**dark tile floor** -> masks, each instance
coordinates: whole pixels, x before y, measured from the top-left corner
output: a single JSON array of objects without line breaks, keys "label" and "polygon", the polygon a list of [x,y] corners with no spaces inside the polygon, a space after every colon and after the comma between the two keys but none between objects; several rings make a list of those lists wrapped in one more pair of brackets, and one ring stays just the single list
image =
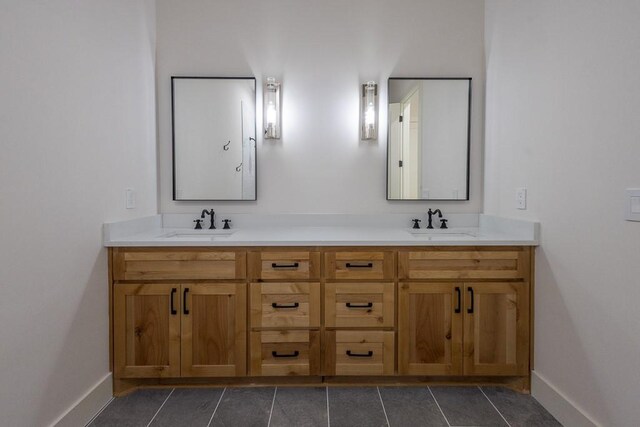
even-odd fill
[{"label": "dark tile floor", "polygon": [[533,397],[498,387],[382,387],[334,388],[318,387],[291,388],[277,387],[251,388],[186,388],[141,390],[124,397],[115,399],[88,425],[93,426],[133,427],[144,426],[232,426],[245,427],[254,426],[295,427],[318,426],[338,427],[441,426],[561,426]]}]

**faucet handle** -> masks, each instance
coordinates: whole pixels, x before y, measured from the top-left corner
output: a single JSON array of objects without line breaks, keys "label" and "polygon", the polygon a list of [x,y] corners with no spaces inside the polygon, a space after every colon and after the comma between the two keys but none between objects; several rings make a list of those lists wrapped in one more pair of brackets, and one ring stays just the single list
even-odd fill
[{"label": "faucet handle", "polygon": [[194,229],[202,229],[202,225],[200,224],[204,221],[201,219],[196,219],[192,222],[195,222],[196,224]]},{"label": "faucet handle", "polygon": [[418,229],[420,228],[419,223],[422,221],[419,219],[412,219],[412,220],[414,223],[412,228],[414,229]]},{"label": "faucet handle", "polygon": [[446,219],[440,219],[441,223],[440,229],[446,229],[448,228],[447,225],[448,220]]},{"label": "faucet handle", "polygon": [[231,228],[229,224],[230,222],[231,224],[231,220],[229,219],[223,219],[222,222],[224,222],[224,226],[223,229],[229,229]]}]

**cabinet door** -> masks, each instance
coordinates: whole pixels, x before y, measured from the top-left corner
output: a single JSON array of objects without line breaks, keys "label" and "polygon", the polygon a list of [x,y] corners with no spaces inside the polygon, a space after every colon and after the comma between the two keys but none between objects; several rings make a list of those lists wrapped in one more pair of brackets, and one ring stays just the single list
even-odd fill
[{"label": "cabinet door", "polygon": [[502,375],[506,376],[527,375],[529,370],[529,301],[528,282],[511,282],[507,283],[465,283],[464,310],[464,375]]},{"label": "cabinet door", "polygon": [[398,318],[398,343],[399,375],[457,375],[462,374],[462,323],[461,302],[462,284],[450,283],[401,283],[399,293]]},{"label": "cabinet door", "polygon": [[114,372],[118,378],[143,378],[176,377],[180,376],[180,317],[179,313],[180,299],[180,285],[172,284],[115,284],[114,289]]},{"label": "cabinet door", "polygon": [[246,283],[208,283],[206,284],[183,284],[182,289],[183,306],[181,311],[182,319],[181,373],[183,377],[242,376],[246,375]]}]

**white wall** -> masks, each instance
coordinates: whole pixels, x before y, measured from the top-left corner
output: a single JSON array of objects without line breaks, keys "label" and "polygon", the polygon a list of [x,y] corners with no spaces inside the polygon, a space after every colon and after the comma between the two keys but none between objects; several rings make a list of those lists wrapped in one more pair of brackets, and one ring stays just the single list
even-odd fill
[{"label": "white wall", "polygon": [[[446,212],[480,212],[482,208],[483,81],[484,77],[483,37],[484,3],[476,0],[403,0],[399,1],[361,0],[294,1],[290,0],[220,2],[158,0],[157,5],[157,75],[160,185],[160,212],[195,212],[204,207],[214,206],[219,212],[304,213],[339,213],[414,212],[426,209],[427,203],[386,201],[386,99],[388,77],[469,76],[474,78],[472,133],[471,202],[434,203]],[[258,200],[254,202],[177,203],[172,201],[170,75],[235,76],[255,75],[261,88],[263,78],[274,76],[283,83],[283,137],[277,142],[258,140]],[[359,142],[359,86],[367,80],[379,82],[381,112],[378,142]],[[259,123],[262,108],[259,100]]]},{"label": "white wall", "polygon": [[[0,123],[1,135],[0,176],[0,364],[0,424],[8,426],[42,426],[53,422],[108,373],[108,318],[107,255],[101,244],[101,223],[156,213],[157,209],[155,143],[154,50],[154,3],[145,0],[59,1],[7,0],[0,2]],[[124,187],[136,188],[139,208],[129,211],[124,210]]]},{"label": "white wall", "polygon": [[[640,419],[640,370],[637,365],[640,352],[640,223],[622,221],[623,191],[626,187],[640,187],[640,86],[637,82],[640,65],[640,2],[633,0],[607,2],[576,0],[515,2],[508,0],[488,0],[486,6],[487,101],[485,185],[485,209],[487,213],[511,217],[537,219],[541,222],[542,240],[536,255],[535,371],[597,423],[609,426],[637,426]],[[529,207],[527,211],[515,211],[515,187],[528,187]]]}]

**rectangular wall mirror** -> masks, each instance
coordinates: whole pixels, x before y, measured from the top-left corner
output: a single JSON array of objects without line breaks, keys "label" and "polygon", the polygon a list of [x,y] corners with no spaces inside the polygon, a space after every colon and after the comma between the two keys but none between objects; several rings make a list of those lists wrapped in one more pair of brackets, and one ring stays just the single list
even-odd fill
[{"label": "rectangular wall mirror", "polygon": [[172,77],[173,172],[173,199],[177,201],[256,200],[256,78],[178,77]]},{"label": "rectangular wall mirror", "polygon": [[469,156],[470,132],[471,78],[388,78],[388,139],[387,200],[469,200]]}]

